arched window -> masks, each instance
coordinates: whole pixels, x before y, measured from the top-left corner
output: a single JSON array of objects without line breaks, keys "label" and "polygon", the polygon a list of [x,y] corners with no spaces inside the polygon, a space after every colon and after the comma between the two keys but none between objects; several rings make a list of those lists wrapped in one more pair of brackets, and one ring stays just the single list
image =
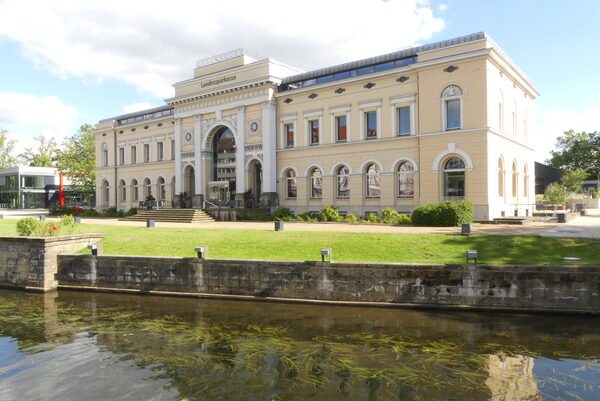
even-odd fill
[{"label": "arched window", "polygon": [[465,196],[465,164],[463,160],[457,157],[449,158],[444,165],[444,200],[463,200]]},{"label": "arched window", "polygon": [[236,190],[236,146],[235,137],[232,131],[226,127],[222,127],[215,135],[213,141],[213,181],[228,181],[229,185],[228,189],[231,194]]},{"label": "arched window", "polygon": [[309,174],[310,182],[310,192],[311,198],[316,199],[322,199],[322,174],[320,168],[312,168]]},{"label": "arched window", "polygon": [[414,169],[412,163],[408,162],[403,162],[398,165],[397,171],[397,177],[398,197],[406,198],[410,198],[414,197],[414,177],[413,179]]},{"label": "arched window", "polygon": [[109,164],[108,145],[105,143],[103,143],[102,146],[102,163],[103,167],[107,167]]},{"label": "arched window", "polygon": [[126,201],[127,199],[127,191],[126,184],[124,180],[121,180],[119,183],[119,191],[121,195],[121,201]]},{"label": "arched window", "polygon": [[529,195],[529,181],[528,168],[527,164],[525,164],[523,172],[523,195],[524,197],[528,197]]},{"label": "arched window", "polygon": [[444,125],[444,130],[461,129],[461,117],[462,97],[463,93],[461,88],[456,85],[449,85],[442,91]]},{"label": "arched window", "polygon": [[107,180],[104,180],[102,183],[102,201],[104,206],[108,206],[110,201],[110,189],[109,184]]},{"label": "arched window", "polygon": [[504,189],[505,185],[504,180],[505,175],[504,166],[502,158],[499,158],[498,163],[498,196],[503,197],[504,195]]},{"label": "arched window", "polygon": [[512,165],[512,196],[516,198],[518,195],[518,173],[517,164],[515,160]]},{"label": "arched window", "polygon": [[164,200],[166,199],[166,195],[165,180],[163,177],[159,177],[157,181],[158,187],[158,200]]},{"label": "arched window", "polygon": [[289,198],[296,198],[297,196],[297,180],[295,172],[291,169],[290,169],[288,170],[287,170],[285,175],[286,191],[286,197]]},{"label": "arched window", "polygon": [[151,195],[152,195],[152,185],[150,179],[146,178],[145,178],[143,182],[144,192],[144,197],[146,198]]},{"label": "arched window", "polygon": [[380,197],[381,189],[381,182],[380,178],[381,174],[380,167],[375,163],[371,163],[366,166],[365,171],[366,177],[365,181],[366,187],[365,189],[366,197],[375,198]]},{"label": "arched window", "polygon": [[336,176],[336,197],[343,199],[350,197],[350,184],[349,180],[350,176],[350,172],[348,167],[344,165],[337,167]]},{"label": "arched window", "polygon": [[139,193],[138,182],[136,179],[132,179],[131,184],[131,197],[133,201],[139,201]]}]

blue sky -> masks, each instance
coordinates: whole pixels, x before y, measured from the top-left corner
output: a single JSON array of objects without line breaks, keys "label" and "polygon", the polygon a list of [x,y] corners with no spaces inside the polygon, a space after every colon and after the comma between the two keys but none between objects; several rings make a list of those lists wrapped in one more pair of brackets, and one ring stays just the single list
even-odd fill
[{"label": "blue sky", "polygon": [[100,1],[56,0],[51,2],[26,0],[0,0],[0,127],[9,130],[21,149],[32,144],[32,138],[41,134],[61,139],[74,133],[79,125],[142,108],[163,104],[163,99],[172,95],[171,84],[190,77],[196,60],[242,46],[306,70],[363,58],[421,44],[484,31],[510,56],[532,81],[542,96],[536,101],[537,159],[543,161],[559,133],[567,129],[600,131],[600,80],[596,71],[600,68],[600,30],[596,26],[600,16],[600,1],[560,1],[424,0],[356,0],[349,2],[342,0],[294,2],[279,0],[201,2],[193,1]]}]

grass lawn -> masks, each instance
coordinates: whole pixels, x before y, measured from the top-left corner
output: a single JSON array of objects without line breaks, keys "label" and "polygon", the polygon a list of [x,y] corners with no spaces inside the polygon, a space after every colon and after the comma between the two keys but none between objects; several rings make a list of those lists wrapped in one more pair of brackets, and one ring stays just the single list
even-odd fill
[{"label": "grass lawn", "polygon": [[[198,245],[208,245],[210,258],[224,258],[292,260],[320,260],[320,248],[333,247],[334,261],[380,262],[465,263],[465,249],[478,249],[480,263],[521,264],[565,264],[561,257],[574,256],[583,258],[583,265],[600,265],[600,239],[552,238],[529,236],[474,235],[467,237],[459,235],[309,232],[210,229],[123,227],[124,226],[78,225],[81,233],[101,233],[105,235],[103,242],[105,254],[161,256],[195,256],[194,247]],[[16,220],[4,219],[0,221],[0,236],[16,235]]]}]

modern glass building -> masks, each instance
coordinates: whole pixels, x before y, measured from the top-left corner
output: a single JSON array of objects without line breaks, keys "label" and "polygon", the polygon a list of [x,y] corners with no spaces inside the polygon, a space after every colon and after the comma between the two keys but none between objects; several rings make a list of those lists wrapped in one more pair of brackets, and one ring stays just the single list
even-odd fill
[{"label": "modern glass building", "polygon": [[44,208],[48,207],[49,202],[58,191],[59,177],[57,169],[53,168],[21,166],[11,167],[13,168],[0,169],[0,209],[21,209]]}]

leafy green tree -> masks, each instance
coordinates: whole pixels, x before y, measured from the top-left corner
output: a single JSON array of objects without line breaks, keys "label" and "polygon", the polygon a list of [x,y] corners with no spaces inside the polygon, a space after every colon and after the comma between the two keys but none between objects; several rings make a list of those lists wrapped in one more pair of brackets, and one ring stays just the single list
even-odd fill
[{"label": "leafy green tree", "polygon": [[593,176],[598,176],[600,173],[600,132],[587,133],[583,132],[577,133],[570,129],[558,137],[555,145],[556,150],[551,151],[551,157],[548,161],[550,165],[563,171],[568,171],[583,170]]},{"label": "leafy green tree", "polygon": [[564,172],[562,176],[560,181],[569,191],[574,192],[580,192],[583,186],[583,181],[588,178],[589,174],[585,170],[581,169],[577,169],[573,170]]},{"label": "leafy green tree", "polygon": [[0,127],[0,168],[5,168],[14,166],[18,163],[16,159],[12,154],[14,150],[15,141],[8,139],[8,132]]},{"label": "leafy green tree", "polygon": [[544,192],[546,198],[550,203],[558,205],[562,205],[566,204],[568,193],[567,188],[563,184],[555,182],[548,185]]},{"label": "leafy green tree", "polygon": [[73,186],[79,187],[85,192],[95,192],[95,145],[94,128],[89,124],[84,124],[79,129],[77,133],[65,139],[61,147],[57,153],[57,162],[56,167],[61,171],[71,173],[69,179]]},{"label": "leafy green tree", "polygon": [[57,150],[57,145],[54,138],[46,138],[44,135],[34,138],[37,144],[34,148],[25,148],[25,152],[18,156],[25,161],[29,166],[38,167],[55,167]]}]

